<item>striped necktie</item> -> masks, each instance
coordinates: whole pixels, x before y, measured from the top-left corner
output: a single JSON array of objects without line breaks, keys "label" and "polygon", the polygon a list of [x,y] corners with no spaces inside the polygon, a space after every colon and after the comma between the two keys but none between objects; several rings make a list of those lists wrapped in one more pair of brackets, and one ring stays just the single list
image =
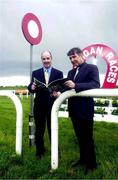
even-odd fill
[{"label": "striped necktie", "polygon": [[44,73],[46,85],[48,85],[49,78],[48,69],[46,69]]}]

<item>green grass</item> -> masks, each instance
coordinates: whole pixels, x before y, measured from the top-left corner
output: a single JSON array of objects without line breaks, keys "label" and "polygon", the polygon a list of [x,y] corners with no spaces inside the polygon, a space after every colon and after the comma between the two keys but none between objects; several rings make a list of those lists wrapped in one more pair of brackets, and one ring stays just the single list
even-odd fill
[{"label": "green grass", "polygon": [[94,137],[96,149],[97,162],[99,162],[98,169],[93,172],[89,172],[88,174],[84,174],[85,170],[83,167],[80,169],[71,169],[71,163],[79,158],[79,149],[78,145],[72,126],[70,119],[64,118],[59,118],[59,152],[60,150],[59,159],[59,166],[56,171],[50,172],[50,144],[48,138],[47,132],[46,130],[45,139],[46,153],[44,157],[40,160],[35,157],[35,147],[29,147],[28,133],[29,133],[28,121],[29,111],[29,99],[26,98],[22,99],[22,103],[24,112],[23,133],[23,151],[22,156],[15,155],[15,148],[16,114],[15,110],[14,105],[10,99],[6,97],[0,97],[0,179],[118,179],[118,123],[95,122],[94,127]]}]

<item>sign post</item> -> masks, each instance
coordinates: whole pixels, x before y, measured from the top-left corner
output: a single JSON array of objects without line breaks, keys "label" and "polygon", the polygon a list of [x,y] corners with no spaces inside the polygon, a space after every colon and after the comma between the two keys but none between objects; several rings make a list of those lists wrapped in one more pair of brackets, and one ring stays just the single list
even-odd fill
[{"label": "sign post", "polygon": [[[24,35],[24,36],[26,39],[30,44],[30,81],[31,83],[32,73],[32,65],[33,49],[33,45],[35,45],[39,44],[42,38],[42,28],[40,23],[38,19],[35,15],[31,13],[28,13],[23,17],[22,22],[22,31]],[[30,93],[30,105],[29,122],[29,144],[31,147],[34,143],[34,139],[33,122],[33,95],[34,94]]]},{"label": "sign post", "polygon": [[[33,95],[34,94],[30,93],[30,106],[29,121],[29,146],[35,145],[34,144],[34,136],[33,121]],[[32,75],[32,61],[33,57],[32,59],[33,55],[33,45],[30,45],[30,81],[31,83]]]}]

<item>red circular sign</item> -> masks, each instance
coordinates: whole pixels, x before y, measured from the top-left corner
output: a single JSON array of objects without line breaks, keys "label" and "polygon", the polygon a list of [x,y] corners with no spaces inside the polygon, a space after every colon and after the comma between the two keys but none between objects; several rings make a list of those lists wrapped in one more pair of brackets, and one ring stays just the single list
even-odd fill
[{"label": "red circular sign", "polygon": [[25,37],[28,42],[33,45],[37,45],[39,42],[40,44],[40,42],[42,38],[42,30],[41,25],[38,19],[35,15],[31,13],[27,13],[23,18],[22,23],[22,30]]},{"label": "red circular sign", "polygon": [[93,44],[95,45],[91,45],[83,49],[83,59],[87,60],[89,56],[95,56],[95,58],[98,54],[100,56],[106,61],[107,65],[107,71],[104,82],[102,86],[102,88],[115,88],[116,86],[116,85],[118,78],[118,57],[113,49],[105,45],[101,44]]}]

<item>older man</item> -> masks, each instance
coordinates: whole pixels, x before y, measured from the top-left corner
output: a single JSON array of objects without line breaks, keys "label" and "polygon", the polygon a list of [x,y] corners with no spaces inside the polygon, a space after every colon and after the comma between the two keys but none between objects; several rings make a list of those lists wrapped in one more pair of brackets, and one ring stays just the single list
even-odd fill
[{"label": "older man", "polygon": [[[74,166],[78,167],[81,165],[85,165],[87,169],[93,169],[97,168],[96,158],[94,146],[93,135],[93,125],[94,105],[93,98],[89,97],[73,97],[69,99],[68,104],[69,113],[72,121],[74,130],[78,140],[80,149],[80,159],[71,166],[76,167]],[[65,84],[68,88],[73,89],[77,92],[78,92],[91,89],[98,88],[100,87],[99,76],[98,70],[97,66],[91,64],[87,64],[82,57],[82,50],[79,48],[72,48],[67,54],[71,62],[75,68],[69,71],[68,75],[68,79],[69,79]]]},{"label": "older man", "polygon": [[43,67],[37,70],[33,71],[32,76],[32,80],[28,87],[29,91],[32,93],[36,93],[36,96],[34,100],[34,111],[35,129],[35,134],[36,152],[36,157],[37,155],[40,159],[44,154],[45,150],[44,143],[44,135],[46,124],[47,121],[48,132],[49,134],[49,138],[51,138],[51,109],[54,102],[54,101],[59,94],[61,92],[57,92],[53,91],[51,95],[48,89],[49,88],[42,89],[44,88],[40,89],[38,88],[34,81],[35,78],[40,81],[48,85],[50,83],[53,81],[58,79],[63,78],[63,73],[59,70],[56,69],[52,67],[52,56],[51,52],[47,51],[45,51],[41,53],[41,58],[43,66]]}]

